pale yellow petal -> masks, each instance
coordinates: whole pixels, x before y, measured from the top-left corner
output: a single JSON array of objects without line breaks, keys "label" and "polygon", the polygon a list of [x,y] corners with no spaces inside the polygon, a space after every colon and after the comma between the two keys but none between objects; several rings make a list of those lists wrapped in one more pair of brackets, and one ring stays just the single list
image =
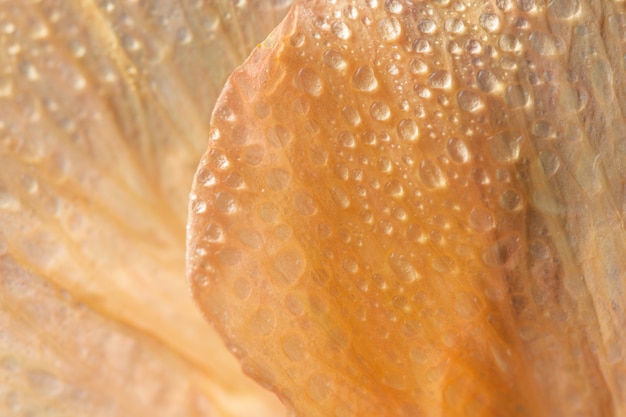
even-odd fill
[{"label": "pale yellow petal", "polygon": [[[243,376],[237,364],[191,303],[184,275],[184,233],[187,199],[193,172],[208,137],[208,117],[226,76],[279,20],[288,5],[268,2],[140,1],[52,1],[0,0],[0,245],[3,259],[2,284],[24,286],[30,303],[42,296],[37,316],[10,291],[3,289],[0,310],[4,323],[0,360],[17,361],[18,373],[10,377],[11,396],[21,400],[21,413],[27,415],[30,407],[44,407],[47,396],[22,384],[30,371],[41,370],[67,387],[79,387],[83,393],[70,400],[68,388],[54,400],[48,415],[89,415],[88,408],[96,415],[180,415],[191,409],[187,399],[177,405],[178,397],[197,396],[200,403],[208,403],[216,415],[281,415],[279,403]],[[124,381],[115,379],[117,371],[103,371],[99,358],[106,353],[113,368],[137,374],[125,382],[136,386],[123,395]],[[110,334],[108,346],[89,353],[96,341],[82,339],[91,332]],[[67,323],[47,322],[44,318],[66,308],[72,317]],[[116,357],[116,350],[127,347],[146,357],[131,365],[133,358]],[[162,403],[143,394],[141,384],[150,395],[163,396]],[[11,410],[10,401],[1,400],[0,410]],[[120,395],[116,407],[104,404]],[[143,396],[136,404],[131,401],[133,395]],[[64,300],[62,291],[67,291],[71,300]]]}]

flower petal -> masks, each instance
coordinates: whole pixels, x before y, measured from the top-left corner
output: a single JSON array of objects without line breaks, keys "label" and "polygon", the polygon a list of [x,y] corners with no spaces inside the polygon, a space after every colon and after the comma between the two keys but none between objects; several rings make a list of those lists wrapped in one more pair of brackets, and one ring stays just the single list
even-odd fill
[{"label": "flower petal", "polygon": [[414,3],[391,0],[382,2],[310,1],[297,4],[282,24],[229,80],[213,114],[209,147],[198,169],[191,197],[188,243],[188,270],[193,292],[201,307],[235,351],[247,372],[278,393],[301,416],[420,415],[489,416],[608,415],[624,413],[624,257],[626,241],[622,220],[624,170],[620,136],[624,123],[623,55],[624,44],[613,35],[600,36],[599,22],[623,16],[623,4],[593,2],[597,17],[588,3],[488,2],[470,6],[457,2]]},{"label": "flower petal", "polygon": [[[184,279],[184,228],[187,195],[197,161],[206,140],[210,111],[227,75],[281,18],[288,3],[250,2],[238,5],[223,1],[8,1],[0,6],[0,212],[0,252],[4,266],[1,312],[3,319],[0,359],[11,356],[25,369],[42,369],[60,382],[82,389],[74,398],[58,397],[50,414],[136,415],[145,414],[179,415],[194,411],[180,398],[195,390],[200,401],[210,403],[211,415],[234,415],[252,410],[250,415],[276,415],[283,407],[248,380],[191,303]],[[9,394],[19,399],[21,413],[48,404],[47,398],[10,378],[13,390]],[[109,334],[110,354],[104,363],[133,375],[124,394],[115,391],[125,388],[116,372],[104,370],[97,341]],[[28,291],[27,304],[42,296],[36,316],[9,290],[15,284]],[[45,316],[68,310],[71,320],[47,323]],[[154,384],[155,391],[133,403],[132,396],[141,394],[141,384]],[[129,345],[138,358],[117,357],[115,351]],[[12,407],[0,401],[0,414],[13,413]],[[38,346],[50,345],[53,353],[40,352]],[[65,300],[62,290],[70,294],[71,301]],[[24,325],[32,335],[20,332]],[[180,387],[171,383],[180,377]],[[105,404],[115,399],[117,406]]]}]

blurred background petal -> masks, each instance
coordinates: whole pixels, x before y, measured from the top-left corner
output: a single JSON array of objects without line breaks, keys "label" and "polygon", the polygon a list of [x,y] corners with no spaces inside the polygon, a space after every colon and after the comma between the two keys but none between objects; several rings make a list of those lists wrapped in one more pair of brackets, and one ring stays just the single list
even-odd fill
[{"label": "blurred background petal", "polygon": [[193,173],[208,140],[208,124],[214,101],[227,75],[276,24],[285,13],[290,1],[241,1],[163,0],[159,1],[57,0],[0,0],[0,414],[23,415],[283,415],[280,403],[245,378],[234,360],[191,302],[184,277],[184,242],[187,199]]}]

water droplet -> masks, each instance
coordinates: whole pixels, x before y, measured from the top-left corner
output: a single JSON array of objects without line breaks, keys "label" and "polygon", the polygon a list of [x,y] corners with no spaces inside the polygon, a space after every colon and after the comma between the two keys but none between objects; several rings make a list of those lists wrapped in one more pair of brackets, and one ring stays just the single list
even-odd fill
[{"label": "water droplet", "polygon": [[486,70],[480,70],[477,74],[477,84],[480,90],[488,93],[494,91],[498,86],[498,80],[494,74]]},{"label": "water droplet", "polygon": [[610,64],[603,60],[597,59],[592,61],[589,72],[591,82],[591,86],[595,94],[594,93],[595,98],[605,104],[611,102],[614,92],[613,70]]},{"label": "water droplet", "polygon": [[230,162],[225,155],[215,150],[211,150],[209,153],[209,165],[220,171],[225,171],[230,166]]},{"label": "water droplet", "polygon": [[529,94],[523,86],[519,85],[512,85],[507,88],[505,94],[505,98],[507,106],[512,109],[515,109],[523,107],[527,105],[529,101]]},{"label": "water droplet", "polygon": [[424,74],[428,71],[428,67],[427,65],[423,60],[419,59],[411,59],[409,62],[408,68],[411,73],[415,75]]},{"label": "water droplet", "polygon": [[392,208],[392,216],[397,220],[402,221],[406,221],[408,217],[408,213],[402,208],[397,206]]},{"label": "water droplet", "polygon": [[122,46],[129,52],[135,52],[141,49],[142,47],[142,43],[137,39],[133,36],[129,34],[124,34],[121,38],[122,42]]},{"label": "water droplet", "polygon": [[326,301],[324,297],[320,297],[319,295],[315,294],[309,294],[309,304],[310,308],[309,311],[316,315],[325,314],[328,312],[329,308],[328,302]]},{"label": "water droplet", "polygon": [[500,206],[506,210],[512,211],[516,211],[520,209],[522,205],[522,198],[520,194],[514,190],[510,189],[504,191],[501,195],[499,201]]},{"label": "water droplet", "polygon": [[422,19],[418,24],[418,28],[422,33],[427,34],[433,34],[437,30],[437,26],[435,22],[431,19]]},{"label": "water droplet", "polygon": [[482,233],[491,230],[495,226],[495,222],[492,213],[485,209],[481,208],[473,208],[470,213],[469,218],[469,222],[471,227],[478,232]]},{"label": "water droplet", "polygon": [[201,214],[205,212],[207,208],[207,205],[205,201],[203,201],[197,200],[193,202],[192,207],[192,211],[196,214]]},{"label": "water droplet", "polygon": [[210,223],[206,228],[203,236],[204,240],[208,241],[213,243],[222,242],[224,238],[223,230],[221,226],[215,223]]},{"label": "water droplet", "polygon": [[545,120],[541,120],[536,122],[533,126],[532,132],[534,136],[540,139],[546,139],[552,136],[553,132],[553,126],[549,121]]},{"label": "water droplet", "polygon": [[311,149],[310,153],[310,157],[311,161],[314,165],[321,166],[326,165],[328,158],[328,154],[327,150],[323,147],[318,145],[314,145]]},{"label": "water droplet", "polygon": [[450,18],[445,21],[444,26],[445,30],[450,33],[459,34],[463,33],[465,30],[465,25],[462,19],[461,19],[455,17],[451,18]]},{"label": "water droplet", "polygon": [[251,293],[251,285],[249,280],[244,278],[238,278],[233,284],[233,292],[239,299],[244,300],[248,298]]},{"label": "water droplet", "polygon": [[447,256],[437,256],[432,259],[431,264],[432,268],[437,272],[443,274],[447,274],[455,269],[456,264],[453,259]]},{"label": "water droplet", "polygon": [[192,39],[193,41],[193,36],[189,29],[185,27],[181,27],[177,29],[176,34],[176,42],[181,45],[185,45],[191,43]]},{"label": "water droplet", "polygon": [[462,139],[456,138],[451,138],[447,144],[447,151],[452,160],[457,163],[466,163],[469,159],[469,151],[465,143]]},{"label": "water droplet", "polygon": [[342,55],[338,52],[333,50],[326,50],[323,55],[323,61],[330,67],[339,70],[345,68],[346,64],[344,60]]},{"label": "water droplet", "polygon": [[528,245],[528,252],[534,260],[546,260],[550,257],[551,253],[551,249],[544,241],[540,240],[532,240]]},{"label": "water droplet", "polygon": [[63,384],[57,377],[46,371],[42,370],[31,370],[27,372],[27,379],[30,386],[37,393],[50,397],[55,396],[61,393],[63,389]]},{"label": "water droplet", "polygon": [[304,312],[304,304],[298,295],[291,293],[293,294],[288,294],[285,298],[285,304],[287,308],[293,315],[297,316],[301,316]]},{"label": "water droplet", "polygon": [[297,79],[297,85],[305,92],[313,96],[320,96],[322,92],[322,80],[316,72],[311,69],[307,68],[303,68],[298,72]]},{"label": "water droplet", "polygon": [[439,89],[449,89],[452,84],[452,77],[450,72],[443,70],[439,70],[432,73],[428,78],[428,83],[432,88]]},{"label": "water droplet", "polygon": [[509,34],[503,34],[499,39],[498,45],[502,51],[507,52],[513,52],[517,51],[521,49],[521,44],[519,40],[515,35]]},{"label": "water droplet", "polygon": [[594,157],[592,153],[585,153],[578,159],[574,174],[577,182],[587,195],[589,199],[592,198],[600,192],[601,192],[604,186],[600,171],[600,164],[597,163],[598,154]]},{"label": "water droplet", "polygon": [[384,191],[387,196],[396,197],[401,197],[404,193],[403,187],[400,181],[394,179],[387,182],[384,187]]},{"label": "water droplet", "polygon": [[373,222],[373,214],[371,211],[367,210],[364,210],[360,212],[359,215],[362,221],[367,224],[372,224]]},{"label": "water droplet", "polygon": [[518,4],[519,9],[525,12],[531,12],[535,7],[535,0],[516,0],[517,6]]},{"label": "water droplet", "polygon": [[503,11],[507,11],[511,10],[512,7],[511,0],[496,0],[496,4],[499,9]]},{"label": "water droplet", "polygon": [[483,107],[483,103],[479,96],[475,93],[470,91],[465,90],[461,90],[457,95],[457,102],[460,109],[464,111],[473,113],[478,111]]},{"label": "water droplet", "polygon": [[392,169],[393,165],[391,161],[387,158],[383,157],[377,160],[377,165],[376,163],[377,169],[381,172],[386,173],[390,173]]},{"label": "water droplet", "polygon": [[3,20],[0,24],[0,32],[1,32],[6,35],[10,35],[14,33],[16,29],[16,25],[12,22],[7,20]]},{"label": "water droplet", "polygon": [[350,205],[350,200],[347,194],[343,188],[337,186],[333,186],[330,191],[332,197],[335,204],[341,208],[348,208]]},{"label": "water droplet", "polygon": [[361,135],[361,142],[366,145],[372,146],[376,145],[377,141],[377,138],[375,133],[370,130],[365,130]]},{"label": "water droplet", "polygon": [[347,181],[349,177],[349,171],[348,167],[344,164],[338,162],[335,166],[335,172],[336,176],[342,180]]},{"label": "water droplet", "polygon": [[411,119],[403,119],[398,123],[397,127],[397,131],[400,138],[407,141],[414,141],[418,139],[419,130],[417,125],[415,121]]},{"label": "water droplet", "polygon": [[25,192],[31,195],[34,195],[38,193],[39,189],[39,183],[37,179],[32,176],[28,174],[26,174],[22,176],[21,181],[21,185]]},{"label": "water droplet", "polygon": [[15,413],[14,415],[19,415],[23,408],[22,401],[19,394],[15,391],[7,390],[5,401],[6,407],[11,411]]},{"label": "water droplet", "polygon": [[358,8],[354,5],[350,4],[344,8],[343,12],[346,17],[353,20],[357,19],[359,15]]},{"label": "water droplet", "polygon": [[415,52],[419,54],[430,54],[432,51],[432,46],[430,42],[428,40],[424,39],[417,39],[417,40],[413,42],[412,47]]},{"label": "water droplet", "polygon": [[468,318],[473,317],[480,312],[480,306],[477,297],[467,292],[457,292],[455,295],[454,305],[455,303],[455,311],[462,317]]},{"label": "water droplet", "polygon": [[240,241],[247,246],[254,249],[260,249],[263,245],[263,239],[260,233],[253,229],[249,228],[242,228],[236,233]]},{"label": "water droplet", "polygon": [[494,14],[488,13],[484,13],[479,18],[479,23],[482,28],[488,32],[492,33],[497,31],[500,27],[500,20],[498,16]]},{"label": "water droplet", "polygon": [[248,324],[248,330],[251,335],[259,337],[260,336],[268,336],[275,330],[276,326],[276,316],[274,312],[268,308],[260,307],[253,316],[250,320]]},{"label": "water droplet", "polygon": [[244,187],[245,185],[245,180],[243,176],[239,173],[237,172],[233,172],[228,175],[228,177],[224,180],[224,184],[228,187],[232,189],[240,189]]},{"label": "water droplet", "polygon": [[579,0],[551,0],[548,4],[548,12],[550,16],[559,19],[568,19],[572,17],[577,14],[580,7]]},{"label": "water droplet", "polygon": [[290,143],[292,139],[292,135],[290,130],[285,127],[281,125],[276,125],[268,130],[266,135],[266,139],[275,147],[286,147]]},{"label": "water droplet", "polygon": [[301,255],[294,249],[288,249],[285,251],[280,253],[274,257],[273,265],[277,273],[273,277],[281,284],[293,284],[301,277],[304,272],[305,266],[305,261]]},{"label": "water droplet", "polygon": [[222,264],[230,266],[235,266],[239,264],[241,260],[241,251],[236,248],[224,248],[215,253],[217,257]]},{"label": "water droplet", "polygon": [[247,148],[243,156],[243,160],[247,163],[252,166],[258,166],[263,160],[265,156],[265,149],[262,145],[258,144],[257,145],[253,145]]},{"label": "water droplet", "polygon": [[306,355],[306,344],[304,339],[300,335],[295,333],[291,333],[283,337],[281,345],[284,354],[291,360],[296,362],[300,361],[304,359]]},{"label": "water droplet", "polygon": [[335,391],[335,387],[333,387],[332,380],[327,374],[320,373],[316,373],[311,376],[307,382],[307,393],[312,400],[320,404],[324,402],[328,398],[331,393]]},{"label": "water droplet", "polygon": [[402,281],[409,283],[414,281],[420,277],[414,266],[402,255],[401,255],[393,251],[389,258],[389,264],[396,277]]},{"label": "water droplet", "polygon": [[207,14],[202,18],[201,23],[201,27],[206,33],[210,35],[217,31],[218,27],[220,24],[220,17],[214,14],[203,12]]},{"label": "water droplet", "polygon": [[0,76],[0,97],[9,97],[13,95],[14,93],[14,80],[12,79],[7,76]]},{"label": "water droplet", "polygon": [[18,66],[19,72],[27,79],[31,81],[35,81],[39,79],[40,75],[37,69],[31,62],[25,60],[21,60]]},{"label": "water droplet", "polygon": [[571,122],[569,122],[566,126],[565,128],[564,137],[570,141],[572,142],[576,142],[581,140],[583,136],[581,128],[575,123]]},{"label": "water droplet", "polygon": [[17,212],[22,207],[19,201],[4,185],[0,184],[0,209],[10,212]]},{"label": "water droplet", "polygon": [[337,140],[340,145],[345,148],[354,148],[355,146],[355,140],[354,136],[351,132],[347,131],[343,131],[338,135]]},{"label": "water droplet", "polygon": [[385,121],[389,119],[391,115],[390,107],[385,103],[380,101],[375,101],[370,108],[370,113],[373,119],[380,121]]},{"label": "water droplet", "polygon": [[398,20],[395,16],[391,16],[391,17],[380,20],[378,26],[378,31],[383,40],[387,42],[391,42],[396,41],[399,37],[401,33],[401,26]]},{"label": "water droplet", "polygon": [[422,183],[428,187],[433,189],[442,188],[446,187],[447,181],[442,172],[439,166],[434,162],[430,160],[423,160],[420,165],[419,170],[419,176]]},{"label": "water droplet", "polygon": [[242,146],[246,144],[249,140],[252,134],[249,129],[247,125],[242,124],[238,124],[234,126],[230,138],[231,143],[236,146]]},{"label": "water droplet", "polygon": [[401,1],[399,0],[385,0],[384,7],[385,11],[389,13],[395,14],[399,14],[401,13],[403,9],[403,5]]},{"label": "water droplet", "polygon": [[503,131],[488,139],[489,143],[489,148],[492,155],[497,161],[509,163],[516,161],[518,159],[520,152],[520,143],[522,139],[521,136],[513,134],[509,131]]},{"label": "water droplet", "polygon": [[402,391],[406,390],[407,384],[406,379],[406,375],[389,371],[385,371],[382,382],[385,385],[395,390]]},{"label": "water droplet", "polygon": [[215,198],[215,206],[217,209],[219,211],[226,214],[231,214],[237,211],[238,207],[236,199],[230,193],[226,192],[218,192]]},{"label": "water droplet", "polygon": [[345,119],[351,126],[355,127],[361,124],[361,118],[357,110],[350,106],[347,106],[342,109],[342,113]]},{"label": "water droplet", "polygon": [[562,47],[562,42],[557,38],[553,35],[542,32],[532,32],[529,37],[530,46],[535,52],[541,56],[551,56],[559,54]]},{"label": "water droplet", "polygon": [[48,37],[50,32],[46,24],[42,21],[32,21],[30,29],[30,37],[37,40],[42,39]]},{"label": "water droplet", "polygon": [[387,74],[392,75],[397,75],[399,74],[399,70],[398,66],[394,63],[391,63],[386,66],[386,68]]},{"label": "water droplet", "polygon": [[306,216],[310,216],[314,215],[317,211],[317,205],[314,199],[307,193],[303,191],[298,191],[295,195],[294,200],[294,204],[295,208],[301,215]]},{"label": "water droplet", "polygon": [[378,81],[376,77],[372,68],[368,65],[364,65],[357,68],[352,78],[352,84],[357,90],[369,92],[374,91],[378,86]]},{"label": "water droplet", "polygon": [[276,168],[273,168],[266,174],[265,181],[266,184],[270,190],[277,191],[282,190],[286,188],[290,181],[291,177],[290,173],[284,170]]},{"label": "water droplet", "polygon": [[338,38],[342,40],[348,40],[351,36],[352,33],[349,27],[342,21],[335,21],[331,26],[331,32]]},{"label": "water droplet", "polygon": [[352,274],[356,274],[358,272],[359,268],[358,263],[352,258],[343,258],[342,264],[343,268],[348,272]]},{"label": "water droplet", "polygon": [[520,248],[520,238],[516,234],[512,234],[498,240],[498,241],[491,246],[485,249],[483,253],[482,258],[485,264],[492,267],[500,267],[505,266],[518,251]]},{"label": "water droplet", "polygon": [[306,38],[303,33],[297,32],[290,38],[290,44],[296,48],[300,48],[305,45]]}]

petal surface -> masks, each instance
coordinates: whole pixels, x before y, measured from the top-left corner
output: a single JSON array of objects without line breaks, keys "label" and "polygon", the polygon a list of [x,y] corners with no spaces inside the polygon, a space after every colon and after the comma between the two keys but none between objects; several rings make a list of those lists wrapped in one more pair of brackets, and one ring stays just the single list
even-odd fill
[{"label": "petal surface", "polygon": [[301,416],[544,416],[559,415],[618,416],[626,412],[624,352],[624,177],[624,49],[623,2],[485,1],[469,5],[454,1],[416,2],[389,0],[358,2],[305,1],[297,4],[280,26],[229,79],[213,113],[209,146],[197,171],[191,197],[188,242],[188,273],[194,294],[206,316],[218,328],[248,373],[272,389]]},{"label": "petal surface", "polygon": [[[237,4],[218,1],[109,1],[1,0],[0,7],[0,241],[2,289],[0,359],[19,364],[20,371],[6,375],[9,390],[0,402],[0,415],[170,415],[281,415],[283,406],[249,380],[193,306],[184,279],[184,229],[189,188],[198,159],[206,143],[209,117],[227,75],[285,14],[288,3],[250,2]],[[81,388],[69,397],[68,388],[49,396],[23,382],[28,369],[41,369],[56,386]],[[209,406],[195,410],[184,401],[194,396]],[[123,394],[116,391],[125,389],[120,374],[135,386]],[[45,321],[46,316],[68,315],[67,321]],[[12,290],[19,286],[28,295],[24,301]],[[41,297],[36,317],[29,306]],[[103,370],[102,356],[112,369]],[[104,337],[106,347],[94,346]],[[143,383],[150,395],[141,393]]]}]

